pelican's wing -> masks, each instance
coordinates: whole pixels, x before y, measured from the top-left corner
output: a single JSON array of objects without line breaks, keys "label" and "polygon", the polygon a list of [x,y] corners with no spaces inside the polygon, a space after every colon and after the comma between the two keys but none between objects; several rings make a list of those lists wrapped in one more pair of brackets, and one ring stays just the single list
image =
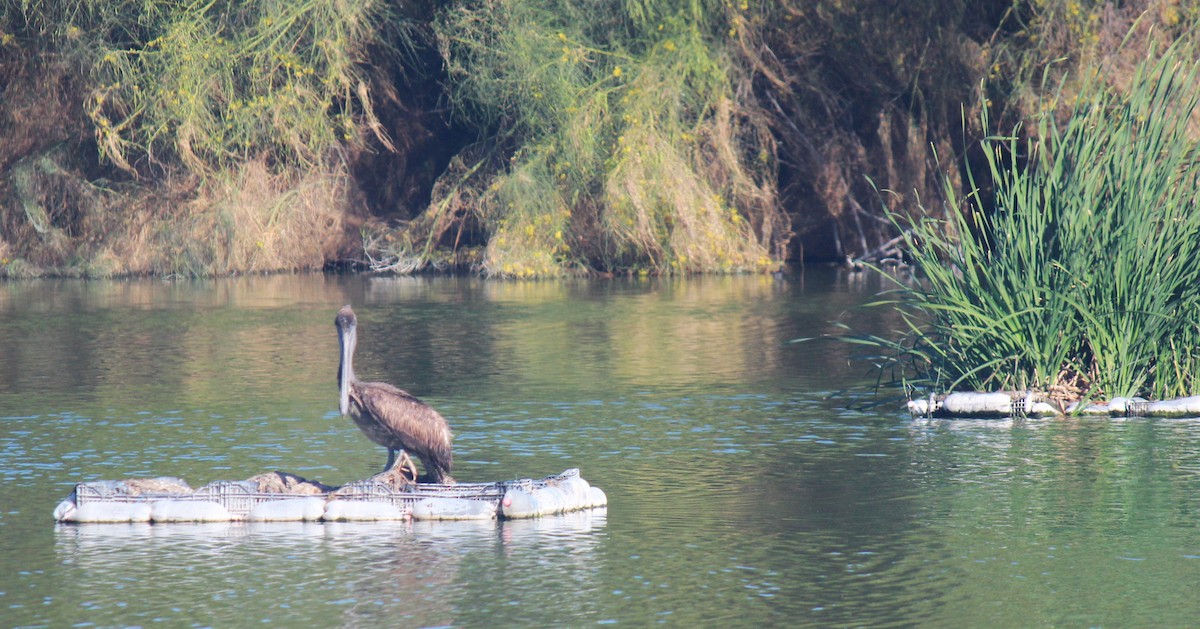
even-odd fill
[{"label": "pelican's wing", "polygon": [[428,462],[432,460],[449,471],[452,458],[451,447],[453,436],[445,419],[436,411],[414,396],[390,384],[373,382],[360,384],[356,387],[363,407],[377,418],[380,423],[399,438],[407,450]]}]

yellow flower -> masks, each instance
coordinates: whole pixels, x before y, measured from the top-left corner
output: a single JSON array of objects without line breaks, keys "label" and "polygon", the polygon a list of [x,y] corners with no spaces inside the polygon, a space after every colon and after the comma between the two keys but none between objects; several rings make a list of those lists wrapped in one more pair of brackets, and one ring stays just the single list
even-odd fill
[{"label": "yellow flower", "polygon": [[675,51],[677,47],[673,40],[667,39],[663,44],[663,48],[668,51]]},{"label": "yellow flower", "polygon": [[622,74],[622,69],[620,66],[616,66],[613,70],[612,73],[614,77],[618,77],[619,78]]}]

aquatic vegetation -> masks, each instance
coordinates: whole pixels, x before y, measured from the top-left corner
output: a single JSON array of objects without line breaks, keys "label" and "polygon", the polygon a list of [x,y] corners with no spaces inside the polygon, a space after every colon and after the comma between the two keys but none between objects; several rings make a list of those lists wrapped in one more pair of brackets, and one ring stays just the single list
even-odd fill
[{"label": "aquatic vegetation", "polygon": [[965,197],[948,184],[946,218],[929,211],[922,218],[898,221],[923,280],[898,287],[895,304],[905,312],[908,328],[898,340],[869,339],[894,351],[888,364],[936,389],[1043,389],[1067,398],[1082,395],[1177,395],[1196,392],[1200,370],[1200,172],[1193,128],[1200,96],[1196,44],[1184,38],[1161,54],[1153,50],[1136,68],[1126,89],[1115,89],[1093,74],[1068,104],[1070,116],[1060,125],[1053,116],[1058,103],[1048,103],[1031,136],[995,135],[983,139],[986,180],[974,181]]}]

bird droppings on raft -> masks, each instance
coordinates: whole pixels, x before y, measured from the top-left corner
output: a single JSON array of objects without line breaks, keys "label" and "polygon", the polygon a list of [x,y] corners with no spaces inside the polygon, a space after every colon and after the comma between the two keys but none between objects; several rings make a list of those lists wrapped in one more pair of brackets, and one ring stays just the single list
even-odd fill
[{"label": "bird droppings on raft", "polygon": [[913,418],[968,419],[1046,418],[1068,415],[1101,417],[1200,418],[1200,395],[1159,401],[1152,401],[1138,397],[1115,397],[1107,401],[1074,402],[1066,405],[1052,403],[1043,393],[1030,391],[1010,392],[958,392],[910,400],[906,405]]},{"label": "bird droppings on raft", "polygon": [[244,481],[217,481],[196,489],[176,477],[81,483],[54,510],[55,521],[66,523],[263,521],[345,521],[517,519],[544,516],[607,506],[606,493],[585,481],[574,468],[539,480],[523,479],[485,483],[429,484],[392,483],[377,476],[335,488],[281,472],[260,475]]}]

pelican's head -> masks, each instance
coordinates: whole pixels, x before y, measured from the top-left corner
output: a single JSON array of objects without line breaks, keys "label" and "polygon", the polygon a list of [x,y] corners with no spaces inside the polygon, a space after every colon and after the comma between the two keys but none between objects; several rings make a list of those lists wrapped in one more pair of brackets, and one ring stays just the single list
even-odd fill
[{"label": "pelican's head", "polygon": [[345,415],[349,414],[349,394],[350,384],[354,379],[352,359],[356,343],[356,317],[350,305],[346,305],[339,311],[334,323],[338,329],[341,354],[338,374],[339,388],[339,407],[341,414]]}]

